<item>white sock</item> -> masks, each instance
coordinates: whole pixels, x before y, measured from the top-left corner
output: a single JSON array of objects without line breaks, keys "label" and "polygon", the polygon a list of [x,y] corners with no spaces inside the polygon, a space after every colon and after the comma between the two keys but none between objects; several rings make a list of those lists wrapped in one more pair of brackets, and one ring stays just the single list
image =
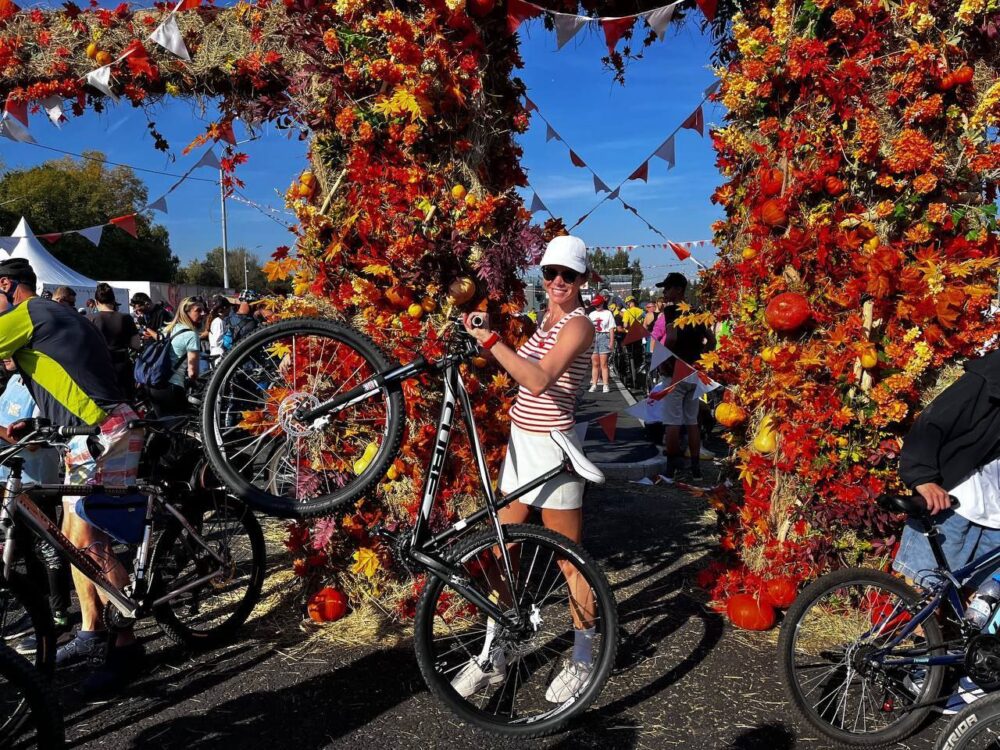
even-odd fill
[{"label": "white sock", "polygon": [[496,622],[492,618],[488,618],[484,646],[478,660],[483,665],[487,664],[491,662],[491,652],[496,629]]},{"label": "white sock", "polygon": [[582,662],[589,665],[592,661],[593,642],[596,632],[596,628],[593,627],[584,629],[575,629],[574,632],[573,662]]}]

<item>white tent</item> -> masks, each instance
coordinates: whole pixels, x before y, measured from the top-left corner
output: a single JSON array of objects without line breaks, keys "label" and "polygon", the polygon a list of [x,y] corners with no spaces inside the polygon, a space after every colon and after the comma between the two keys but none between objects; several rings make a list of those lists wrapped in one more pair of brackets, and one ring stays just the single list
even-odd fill
[{"label": "white tent", "polygon": [[[94,298],[97,282],[75,271],[62,263],[49,253],[37,238],[23,216],[11,237],[17,238],[17,244],[9,253],[9,257],[27,259],[38,278],[37,293],[45,290],[53,291],[60,286],[68,286],[77,293],[77,304],[82,307],[88,298]],[[127,311],[128,305],[128,293],[126,289],[114,288],[116,299]]]}]

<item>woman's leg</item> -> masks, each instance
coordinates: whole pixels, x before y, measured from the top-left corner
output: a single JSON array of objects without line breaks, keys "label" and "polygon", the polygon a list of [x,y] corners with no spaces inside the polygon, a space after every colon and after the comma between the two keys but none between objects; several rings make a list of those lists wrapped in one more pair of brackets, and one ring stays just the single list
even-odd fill
[{"label": "woman's leg", "polygon": [[591,384],[594,386],[598,385],[600,372],[600,355],[596,354],[592,354],[592,365]]},{"label": "woman's leg", "polygon": [[609,353],[600,354],[600,368],[605,386],[609,386],[610,382],[609,371]]},{"label": "woman's leg", "polygon": [[[567,561],[560,561],[560,567],[567,581],[571,596],[570,609],[575,628],[579,630],[593,628],[595,619],[594,598],[592,591],[575,566]],[[563,535],[578,544],[582,538],[582,508],[566,510],[542,508],[543,526]]]}]

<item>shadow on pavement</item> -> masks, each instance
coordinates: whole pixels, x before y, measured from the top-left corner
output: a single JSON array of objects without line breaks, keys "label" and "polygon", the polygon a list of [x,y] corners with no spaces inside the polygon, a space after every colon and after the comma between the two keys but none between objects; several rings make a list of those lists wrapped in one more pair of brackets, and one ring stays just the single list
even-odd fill
[{"label": "shadow on pavement", "polygon": [[727,746],[727,750],[789,750],[795,746],[795,735],[783,723],[773,722],[744,731],[739,735]]}]

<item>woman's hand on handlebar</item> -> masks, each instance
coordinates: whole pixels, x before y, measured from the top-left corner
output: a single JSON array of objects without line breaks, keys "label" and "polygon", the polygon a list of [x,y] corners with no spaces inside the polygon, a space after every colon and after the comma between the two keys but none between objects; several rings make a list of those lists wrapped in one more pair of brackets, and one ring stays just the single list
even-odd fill
[{"label": "woman's hand on handlebar", "polygon": [[477,342],[481,344],[485,341],[492,335],[492,331],[488,328],[488,318],[483,314],[484,323],[480,326],[474,327],[470,326],[470,317],[467,313],[462,319],[463,326],[468,334],[475,338]]},{"label": "woman's hand on handlebar", "polygon": [[939,512],[950,508],[952,504],[951,498],[948,492],[941,486],[932,482],[915,485],[914,489],[926,502],[930,515],[935,515]]}]

